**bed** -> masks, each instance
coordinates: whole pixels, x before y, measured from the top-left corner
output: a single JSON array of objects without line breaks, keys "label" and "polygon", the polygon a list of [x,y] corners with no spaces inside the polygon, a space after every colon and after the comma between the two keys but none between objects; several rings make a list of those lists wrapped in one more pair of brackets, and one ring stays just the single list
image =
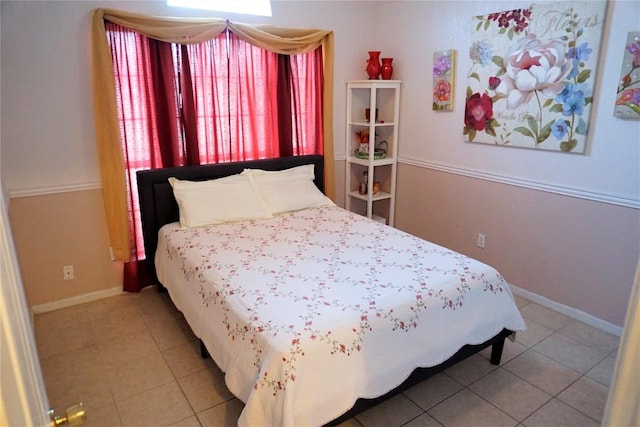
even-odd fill
[{"label": "bed", "polygon": [[[505,281],[496,270],[478,261],[335,206],[330,202],[240,221],[223,221],[214,225],[185,226],[185,199],[180,186],[198,182],[220,183],[240,177],[246,169],[255,180],[299,169],[311,170],[314,189],[323,190],[323,156],[302,156],[214,165],[162,169],[137,172],[145,248],[152,271],[203,345],[203,353],[208,353],[224,373],[228,389],[245,404],[238,425],[318,425],[339,423],[356,413],[491,345],[491,363],[499,364],[505,337],[526,327]],[[273,203],[265,196],[267,208],[273,211]],[[264,195],[268,187],[257,187],[259,194]]]}]

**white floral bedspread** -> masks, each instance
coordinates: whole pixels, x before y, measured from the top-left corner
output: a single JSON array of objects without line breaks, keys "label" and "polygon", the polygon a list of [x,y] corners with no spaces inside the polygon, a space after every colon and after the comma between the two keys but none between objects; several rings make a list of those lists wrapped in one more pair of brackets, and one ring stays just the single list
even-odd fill
[{"label": "white floral bedspread", "polygon": [[323,207],[284,214],[275,218],[182,230],[176,222],[162,228],[155,260],[160,281],[167,287],[175,304],[184,314],[195,334],[203,340],[215,362],[224,371],[227,387],[246,405],[237,424],[259,426],[291,426],[320,425],[335,419],[351,407],[358,397],[376,397],[399,385],[415,368],[437,365],[450,357],[464,345],[484,342],[503,329],[524,330],[525,324],[502,277],[492,268],[478,261],[336,207]]}]

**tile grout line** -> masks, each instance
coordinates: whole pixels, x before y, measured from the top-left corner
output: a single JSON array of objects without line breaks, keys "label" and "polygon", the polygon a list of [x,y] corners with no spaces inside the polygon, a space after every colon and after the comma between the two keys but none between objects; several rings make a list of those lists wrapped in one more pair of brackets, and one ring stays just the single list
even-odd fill
[{"label": "tile grout line", "polygon": [[[576,379],[572,381],[554,395],[544,390],[540,389],[535,385],[528,382],[526,379],[522,378],[516,374],[509,371],[508,372],[531,385],[533,387],[541,391],[546,394],[550,395],[552,397],[547,402],[535,411],[530,414],[527,418],[534,414],[538,410],[552,400],[555,399],[568,406],[585,416],[597,422],[601,422],[601,420],[597,420],[585,413],[583,411],[560,399],[558,396],[569,388],[582,378],[585,377],[590,380],[590,377],[586,377],[586,373],[582,373],[577,371],[550,357],[544,354],[539,352],[532,347],[527,350],[535,351],[534,352],[559,364],[563,367],[571,370],[579,374],[579,375]],[[601,383],[591,379],[593,381],[599,384]],[[602,385],[605,387],[610,388],[604,385]]]},{"label": "tile grout line", "polygon": [[[609,389],[610,385],[603,384],[599,381],[587,376],[594,368],[612,356],[618,350],[617,348],[607,352],[601,351],[596,341],[595,346],[567,334],[560,332],[573,322],[580,322],[576,320],[572,320],[556,329],[543,325],[539,325],[551,331],[551,334],[530,346],[521,342],[517,342],[524,350],[513,357],[487,372],[483,373],[468,384],[464,385],[459,382],[449,374],[442,372],[450,379],[462,387],[452,394],[439,400],[428,409],[424,409],[417,403],[403,392],[402,396],[422,410],[420,414],[402,424],[407,424],[425,415],[441,423],[438,419],[432,416],[429,411],[464,390],[470,392],[481,400],[516,422],[516,425],[524,425],[523,423],[551,401],[555,400],[591,420],[598,422],[595,418],[557,397],[583,379]],[[500,369],[550,397],[521,421],[519,421],[494,404],[472,390],[470,386]],[[530,350],[556,363],[560,366],[580,374],[577,378],[571,381],[561,389],[553,394],[543,390],[516,374],[504,368],[506,364],[525,354]],[[533,348],[556,334],[595,351],[598,355],[605,354],[584,372],[580,372],[549,356]],[[144,315],[142,307],[142,293],[138,299],[127,298],[127,304],[132,304],[142,319],[142,323],[170,372],[173,383],[179,387],[182,396],[191,409],[192,414],[173,423],[178,423],[194,416],[200,425],[200,419],[175,373],[171,368],[166,355],[160,348],[156,336],[151,332],[150,325],[152,318]],[[91,338],[98,351],[98,357],[100,365],[100,370],[106,377],[107,367],[103,350],[103,345],[99,342],[97,334],[89,307],[94,302],[81,305],[83,316],[91,332]],[[114,391],[111,381],[108,381],[111,401],[118,414],[118,420],[123,423],[122,414],[115,398]],[[202,413],[235,399],[231,398],[213,405],[199,412]],[[172,382],[168,381],[164,384],[158,385],[140,393],[160,388]],[[355,416],[352,420],[360,426],[365,426]],[[518,307],[520,310],[533,302],[529,302]],[[595,404],[586,409],[597,409],[599,405]],[[91,307],[103,309],[109,306],[101,306],[95,305]],[[525,318],[527,322],[539,323],[534,320]],[[176,348],[182,344],[175,344],[168,349]],[[197,372],[209,369],[209,368],[199,368]],[[106,407],[111,404],[105,404],[95,408]],[[488,359],[483,355],[478,354],[484,360]],[[607,341],[605,340],[602,346],[607,346]],[[83,347],[74,351],[82,351]],[[520,349],[514,347],[514,351]],[[178,319],[173,317],[172,321]],[[122,298],[118,296],[112,298]],[[577,332],[582,332],[578,328]],[[591,328],[598,329],[588,325]],[[53,357],[57,355],[49,355]]]}]

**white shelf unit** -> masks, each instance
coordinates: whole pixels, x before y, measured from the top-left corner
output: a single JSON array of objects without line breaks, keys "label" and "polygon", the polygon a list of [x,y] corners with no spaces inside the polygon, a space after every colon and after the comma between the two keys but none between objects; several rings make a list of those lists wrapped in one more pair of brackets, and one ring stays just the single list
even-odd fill
[{"label": "white shelf unit", "polygon": [[[401,80],[356,80],[347,82],[346,157],[346,208],[350,210],[375,219],[384,218],[386,224],[393,226],[394,221],[398,145],[398,128]],[[364,158],[356,155],[359,145],[356,135],[359,130],[369,130],[369,153],[373,153],[377,149],[385,148],[386,152],[384,158],[369,155]],[[366,184],[366,194],[360,194],[359,187],[365,171],[369,174]],[[375,182],[379,182],[380,190],[376,195],[372,190]],[[370,111],[370,121],[366,120],[366,108]]]}]

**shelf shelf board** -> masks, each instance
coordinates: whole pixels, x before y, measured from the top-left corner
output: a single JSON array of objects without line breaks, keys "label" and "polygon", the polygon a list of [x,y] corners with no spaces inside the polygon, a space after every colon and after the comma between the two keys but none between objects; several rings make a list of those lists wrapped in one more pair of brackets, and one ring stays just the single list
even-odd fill
[{"label": "shelf shelf board", "polygon": [[398,87],[402,80],[378,80],[374,79],[372,80],[352,80],[347,82],[352,88],[357,89],[371,89],[372,83],[378,88],[394,88]]},{"label": "shelf shelf board", "polygon": [[[382,159],[373,159],[373,166],[379,166],[390,165],[396,162],[393,157],[387,157]],[[349,156],[347,162],[357,164],[364,166],[369,166],[370,162],[370,159],[361,159],[357,157],[353,156]]]},{"label": "shelf shelf board", "polygon": [[[372,124],[371,123],[364,120],[354,120],[356,121],[351,121],[347,124],[354,126],[359,126],[368,127]],[[376,127],[387,127],[392,126],[395,124],[392,122],[377,122],[373,124]]]},{"label": "shelf shelf board", "polygon": [[375,195],[370,195],[368,194],[362,195],[357,191],[351,191],[348,196],[365,201],[368,201],[370,197],[372,201],[384,200],[389,199],[391,198],[391,194],[386,192],[382,191]]}]

